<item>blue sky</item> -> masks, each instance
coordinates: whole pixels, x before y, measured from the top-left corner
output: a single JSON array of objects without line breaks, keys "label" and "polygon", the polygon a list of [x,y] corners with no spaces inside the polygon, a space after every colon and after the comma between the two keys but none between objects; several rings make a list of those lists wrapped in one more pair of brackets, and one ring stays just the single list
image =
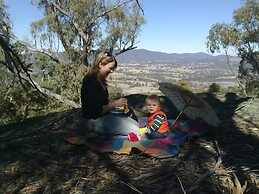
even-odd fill
[{"label": "blue sky", "polygon": [[[225,22],[227,23],[232,21],[232,15],[233,11],[240,7],[244,1],[242,0],[157,0],[142,0],[145,14],[146,23],[142,28],[138,41],[138,48],[142,48],[157,51],[172,53],[206,52],[206,38],[211,25],[217,22]],[[31,0],[6,0],[13,25],[14,32],[21,39],[30,39],[30,23],[34,20],[41,18],[41,11],[36,7],[31,5]]]}]

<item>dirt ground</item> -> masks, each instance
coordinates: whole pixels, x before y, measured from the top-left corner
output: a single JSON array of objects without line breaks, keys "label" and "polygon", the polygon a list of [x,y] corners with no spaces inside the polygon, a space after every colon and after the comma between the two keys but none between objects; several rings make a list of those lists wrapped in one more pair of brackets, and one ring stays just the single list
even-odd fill
[{"label": "dirt ground", "polygon": [[[29,119],[21,123],[16,123],[0,127],[0,193],[71,193],[101,193],[116,193],[121,194],[125,193],[172,194],[186,193],[209,194],[227,193],[232,194],[239,194],[243,193],[252,194],[259,193],[259,99],[245,98],[239,96],[234,93],[230,93],[222,95],[200,94],[216,111],[222,122],[218,128],[209,128],[207,134],[191,139],[183,145],[179,154],[173,158],[159,159],[146,156],[135,150],[130,156],[107,153],[99,153],[84,145],[78,146],[65,143],[64,138],[78,121],[79,110],[70,110],[66,112],[52,113],[42,117]],[[138,112],[142,109],[143,95],[128,97],[129,104]],[[168,111],[173,117],[176,113]]]}]

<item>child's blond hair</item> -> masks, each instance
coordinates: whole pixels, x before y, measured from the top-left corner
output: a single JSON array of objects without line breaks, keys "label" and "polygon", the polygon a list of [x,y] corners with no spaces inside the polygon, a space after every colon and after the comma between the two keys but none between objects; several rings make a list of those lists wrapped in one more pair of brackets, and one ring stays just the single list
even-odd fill
[{"label": "child's blond hair", "polygon": [[157,102],[160,107],[161,102],[160,104],[160,99],[158,95],[153,95],[155,94],[147,96],[146,101],[148,100],[152,101]]}]

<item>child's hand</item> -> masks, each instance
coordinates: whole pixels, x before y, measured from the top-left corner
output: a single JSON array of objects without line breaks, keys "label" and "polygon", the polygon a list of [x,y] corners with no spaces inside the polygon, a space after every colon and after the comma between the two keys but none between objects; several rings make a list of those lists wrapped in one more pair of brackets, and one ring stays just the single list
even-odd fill
[{"label": "child's hand", "polygon": [[142,136],[146,135],[147,137],[151,134],[151,130],[150,129],[146,127],[141,127],[143,128],[139,128],[139,134]]},{"label": "child's hand", "polygon": [[147,133],[147,127],[141,127],[143,128],[139,128],[139,132],[141,136]]},{"label": "child's hand", "polygon": [[148,128],[146,128],[146,133],[149,134],[151,133],[151,130]]}]

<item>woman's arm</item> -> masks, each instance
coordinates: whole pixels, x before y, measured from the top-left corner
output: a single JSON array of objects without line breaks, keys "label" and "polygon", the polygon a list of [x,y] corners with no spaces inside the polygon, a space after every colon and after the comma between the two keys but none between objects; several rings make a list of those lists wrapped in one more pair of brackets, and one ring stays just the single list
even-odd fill
[{"label": "woman's arm", "polygon": [[112,102],[110,102],[106,105],[103,105],[102,110],[102,114],[104,114],[108,112],[117,106],[114,105],[114,102],[110,101]]},{"label": "woman's arm", "polygon": [[103,106],[102,108],[102,112],[103,114],[115,108],[116,107],[120,107],[125,105],[126,103],[127,105],[127,99],[125,98],[120,98],[120,99],[112,101],[108,101],[110,102],[108,104]]}]

